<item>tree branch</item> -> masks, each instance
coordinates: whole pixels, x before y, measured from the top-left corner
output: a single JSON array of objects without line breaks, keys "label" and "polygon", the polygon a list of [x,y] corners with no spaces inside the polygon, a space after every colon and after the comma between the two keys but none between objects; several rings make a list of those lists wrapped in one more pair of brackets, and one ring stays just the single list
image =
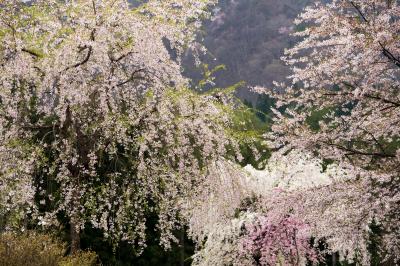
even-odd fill
[{"label": "tree branch", "polygon": [[352,1],[350,1],[350,3],[357,11],[363,20],[368,23],[369,22],[365,15],[364,14],[361,10],[360,7],[359,7]]},{"label": "tree branch", "polygon": [[386,48],[384,46],[380,41],[379,44],[381,47],[383,51],[383,55],[386,57],[398,67],[400,67],[400,58],[397,58]]},{"label": "tree branch", "polygon": [[[400,102],[396,102],[382,97],[378,95],[367,94],[363,95],[367,98],[372,99],[378,100],[382,102],[387,104],[391,104],[392,106],[387,108],[396,107],[400,107]],[[327,93],[323,95],[326,96],[339,96],[352,95],[352,93]],[[357,87],[347,82],[342,82],[344,85],[354,89]]]},{"label": "tree branch", "polygon": [[116,58],[110,53],[110,56],[109,57],[112,62],[118,62],[129,56],[135,52],[129,51],[131,52],[127,52],[126,54],[123,54]]},{"label": "tree branch", "polygon": [[135,79],[135,75],[138,73],[142,72],[146,69],[142,68],[141,69],[135,70],[127,80],[121,82],[116,85],[118,87],[122,86],[134,80]]},{"label": "tree branch", "polygon": [[[400,67],[400,58],[397,57],[397,58],[386,48],[384,46],[380,41],[379,44],[381,46],[383,54],[386,57],[398,67]],[[361,17],[366,23],[369,23],[369,21],[366,16],[356,4],[352,1],[350,1],[350,4],[356,9],[358,13]]]},{"label": "tree branch", "polygon": [[366,152],[357,150],[350,148],[348,148],[338,144],[326,142],[327,141],[322,141],[322,143],[326,145],[335,147],[339,149],[340,150],[348,152],[349,153],[345,155],[354,155],[369,156],[383,158],[395,158],[396,156],[392,154],[383,153],[371,152]]},{"label": "tree branch", "polygon": [[383,102],[384,103],[393,105],[395,107],[400,107],[400,103],[399,102],[395,102],[381,97],[376,95],[374,95],[366,94],[365,97],[368,98],[378,100]]},{"label": "tree branch", "polygon": [[85,57],[82,61],[75,64],[66,68],[64,71],[67,71],[73,68],[76,68],[85,64],[88,62],[93,51],[93,48],[90,46],[84,46],[82,50],[84,50],[88,49],[88,51]]},{"label": "tree branch", "polygon": [[21,51],[27,53],[36,58],[38,58],[42,56],[38,53],[32,50],[26,48],[22,48]]}]

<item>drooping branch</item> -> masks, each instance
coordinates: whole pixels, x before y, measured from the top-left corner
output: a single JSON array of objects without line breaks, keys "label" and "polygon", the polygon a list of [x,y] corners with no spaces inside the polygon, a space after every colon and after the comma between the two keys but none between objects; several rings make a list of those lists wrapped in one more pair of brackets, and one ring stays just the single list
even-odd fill
[{"label": "drooping branch", "polygon": [[371,136],[372,140],[374,141],[379,148],[380,150],[383,154],[387,154],[387,152],[385,148],[382,144],[375,136],[375,135],[367,130],[364,129],[364,130],[367,134]]}]

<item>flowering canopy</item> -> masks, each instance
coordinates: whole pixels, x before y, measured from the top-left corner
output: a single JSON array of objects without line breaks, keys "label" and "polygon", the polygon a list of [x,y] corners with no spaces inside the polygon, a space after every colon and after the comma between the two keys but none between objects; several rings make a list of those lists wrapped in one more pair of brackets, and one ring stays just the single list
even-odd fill
[{"label": "flowering canopy", "polygon": [[[300,29],[305,26],[305,30],[294,33],[302,40],[291,49],[287,50],[284,59],[288,64],[293,66],[292,84],[286,95],[276,95],[281,100],[279,105],[287,105],[286,115],[276,112],[278,118],[269,137],[273,139],[272,144],[287,151],[293,148],[310,151],[329,161],[335,161],[352,177],[350,181],[340,183],[319,194],[319,200],[314,195],[308,194],[314,201],[315,211],[319,203],[337,207],[328,208],[340,219],[332,220],[329,226],[337,231],[332,237],[346,235],[340,233],[340,228],[348,228],[341,231],[354,236],[356,238],[338,241],[330,246],[352,253],[349,257],[368,258],[367,247],[371,223],[377,222],[382,231],[381,255],[396,261],[400,255],[399,234],[400,230],[399,217],[399,169],[400,155],[398,118],[400,103],[399,99],[400,75],[400,44],[398,36],[400,28],[400,1],[362,0],[334,0],[328,3],[319,1],[304,10],[296,22]],[[353,254],[350,250],[358,250],[362,255]],[[315,221],[322,219],[320,215],[315,215]],[[302,195],[302,202],[306,201],[306,195]],[[327,202],[322,197],[333,199]],[[346,219],[342,219],[341,214],[346,215]]]},{"label": "flowering canopy", "polygon": [[313,263],[319,262],[316,250],[311,246],[310,239],[309,226],[306,224],[289,216],[276,223],[272,223],[267,217],[257,217],[257,220],[252,223],[247,225],[248,236],[242,241],[243,251],[245,253],[249,252],[257,264],[266,265],[276,265],[280,264],[293,265],[305,265],[308,260]]},{"label": "flowering canopy", "polygon": [[196,30],[200,27],[200,20],[208,15],[207,9],[214,1],[151,0],[132,10],[125,0],[64,1],[52,0],[37,0],[29,4],[7,1],[2,1],[0,13],[0,149],[1,170],[0,175],[0,215],[7,220],[8,226],[28,215],[41,226],[57,225],[59,218],[67,218],[71,226],[71,231],[77,233],[88,224],[103,231],[105,235],[117,241],[126,240],[140,248],[144,246],[146,215],[151,212],[159,215],[158,229],[162,234],[161,243],[167,247],[179,220],[179,197],[189,197],[193,187],[200,185],[207,176],[207,169],[210,162],[225,155],[232,142],[225,134],[225,126],[230,123],[212,97],[201,97],[185,89],[188,81],[182,76],[179,57],[186,46],[193,45]]},{"label": "flowering canopy", "polygon": [[[278,262],[297,265],[305,265],[307,260],[315,262],[320,259],[316,250],[312,245],[310,238],[314,237],[318,240],[330,237],[332,232],[325,227],[330,221],[326,219],[321,219],[318,224],[314,223],[316,216],[324,214],[320,206],[321,200],[315,203],[315,210],[313,200],[318,199],[319,191],[325,193],[335,181],[345,179],[346,175],[339,169],[332,166],[325,172],[321,172],[321,161],[301,152],[293,152],[283,157],[278,154],[273,154],[269,161],[265,170],[257,170],[249,165],[242,169],[228,162],[217,162],[215,168],[219,170],[211,173],[216,177],[208,179],[210,185],[192,201],[185,215],[189,217],[188,222],[190,235],[198,244],[199,249],[194,258],[194,265],[274,265]],[[334,206],[326,213],[326,217],[333,213],[336,207]],[[312,194],[316,190],[315,197],[306,197]]]},{"label": "flowering canopy", "polygon": [[[298,19],[297,24],[311,25],[295,35],[305,38],[293,48],[287,51],[285,59],[288,64],[294,65],[292,78],[293,83],[305,85],[303,90],[297,91],[298,97],[286,99],[286,102],[294,101],[303,112],[302,116],[296,115],[297,120],[289,120],[291,122],[276,124],[275,132],[284,132],[292,146],[307,147],[318,147],[323,156],[335,159],[350,160],[365,168],[373,162],[377,172],[396,173],[397,158],[395,141],[399,133],[396,126],[398,106],[397,102],[400,68],[399,58],[400,52],[398,37],[400,7],[398,1],[372,1],[334,1],[330,4],[317,4],[308,8]],[[314,111],[323,111],[324,116],[317,126],[318,132],[313,128],[307,128],[307,123],[302,127],[296,127]],[[307,135],[308,139],[300,138],[296,142],[293,135]]]}]

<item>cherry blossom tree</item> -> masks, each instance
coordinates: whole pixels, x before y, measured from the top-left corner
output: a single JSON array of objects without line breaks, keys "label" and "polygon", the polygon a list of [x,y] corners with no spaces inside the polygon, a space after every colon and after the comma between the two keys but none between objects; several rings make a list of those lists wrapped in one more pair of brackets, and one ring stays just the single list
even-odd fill
[{"label": "cherry blossom tree", "polygon": [[[385,258],[395,261],[398,232],[393,228],[394,224],[392,220],[387,218],[391,208],[398,199],[390,194],[381,196],[382,188],[372,179],[355,177],[354,173],[335,164],[331,164],[323,171],[323,160],[315,158],[312,155],[294,150],[285,156],[275,152],[269,161],[265,170],[256,170],[248,166],[243,169],[229,163],[220,162],[214,175],[220,174],[220,179],[209,179],[214,185],[208,186],[208,191],[198,195],[197,201],[192,202],[189,214],[189,233],[198,244],[199,249],[194,258],[194,265],[258,265],[256,259],[263,265],[269,265],[274,260],[288,264],[306,265],[307,259],[314,262],[322,260],[322,256],[337,253],[341,260],[366,265],[370,263],[370,249],[372,237],[382,245],[378,251],[382,252],[379,259],[381,262]],[[290,241],[294,236],[284,239],[283,232],[290,228],[295,229],[297,224],[303,233],[296,243]],[[377,224],[386,230],[385,234],[373,236],[373,224]],[[304,252],[297,257],[293,255],[300,242]],[[294,220],[293,226],[286,227],[286,219]],[[326,246],[323,251],[317,252],[319,246]],[[288,245],[281,246],[282,241],[287,241]],[[263,234],[268,234],[268,238],[263,238]]]},{"label": "cherry blossom tree", "polygon": [[[368,239],[371,229],[370,225],[376,222],[381,229],[382,242],[380,248],[381,256],[396,262],[400,257],[399,232],[399,163],[400,157],[398,116],[399,118],[400,56],[400,44],[398,36],[400,28],[400,1],[362,0],[333,0],[328,3],[319,1],[306,8],[296,21],[300,28],[306,28],[294,34],[301,39],[294,47],[286,51],[285,61],[292,66],[293,74],[291,78],[293,85],[287,88],[287,93],[275,96],[280,99],[278,106],[285,106],[285,112],[276,111],[277,118],[273,127],[273,132],[268,135],[272,145],[283,153],[294,149],[310,152],[314,155],[336,163],[350,176],[346,180],[313,192],[299,191],[298,198],[290,203],[301,202],[308,209],[302,213],[307,223],[319,224],[320,233],[330,231],[331,247],[335,250],[341,250],[343,256],[362,259],[365,264],[368,260]],[[316,114],[320,116],[317,125],[311,125],[310,121]],[[330,217],[321,215],[323,208],[332,211]],[[346,234],[354,236],[346,239]],[[354,254],[355,250],[361,254]]]},{"label": "cherry blossom tree", "polygon": [[[334,1],[329,4],[317,3],[306,10],[295,23],[309,25],[305,30],[294,34],[305,39],[286,52],[285,62],[293,66],[294,73],[291,77],[294,84],[300,85],[304,89],[288,91],[299,97],[288,97],[280,104],[291,102],[296,105],[292,112],[300,111],[302,115],[296,114],[296,118],[275,125],[275,132],[282,135],[282,144],[286,143],[285,136],[292,146],[315,148],[325,157],[350,162],[364,168],[372,166],[376,172],[397,174],[397,137],[399,133],[396,126],[398,106],[397,102],[400,70],[399,58],[400,50],[398,38],[399,21],[398,16],[400,7],[398,1]],[[315,111],[324,111],[325,116],[319,122],[318,130],[310,128],[304,121]],[[295,139],[295,135],[308,137]]]},{"label": "cherry blossom tree", "polygon": [[257,218],[257,220],[252,223],[247,225],[247,235],[242,239],[243,251],[242,251],[246,256],[249,252],[254,260],[256,265],[276,265],[280,264],[287,265],[305,265],[309,261],[313,263],[318,263],[318,256],[316,250],[310,243],[311,237],[309,227],[308,225],[294,218],[289,216],[276,223],[271,222],[267,217],[262,216]]},{"label": "cherry blossom tree", "polygon": [[161,234],[161,244],[167,247],[174,238],[172,231],[179,226],[182,199],[190,198],[196,188],[201,186],[209,176],[209,164],[226,155],[228,150],[237,146],[227,134],[226,129],[230,122],[216,100],[209,96],[200,96],[186,89],[188,82],[181,74],[180,56],[186,47],[195,45],[195,34],[214,1],[171,0],[163,1],[150,0],[133,9],[123,0],[64,1],[54,0],[38,0],[27,3],[11,1],[2,1],[0,13],[0,146],[0,214],[8,228],[17,225],[19,220],[29,219],[32,224],[45,227],[56,226],[65,219],[70,226],[72,252],[79,248],[80,231],[86,226],[102,229],[105,237],[116,243],[121,240],[130,242],[140,251],[145,245],[146,215],[153,213],[158,215],[158,229]]},{"label": "cherry blossom tree", "polygon": [[[276,265],[276,263],[306,265],[307,260],[315,262],[320,259],[316,247],[312,246],[311,238],[316,239],[313,244],[318,244],[321,239],[331,238],[332,234],[336,236],[336,226],[327,231],[327,226],[331,220],[327,219],[316,220],[316,216],[323,218],[330,217],[340,212],[335,213],[337,206],[333,206],[325,214],[322,203],[323,197],[317,197],[323,193],[328,199],[330,189],[336,181],[348,179],[344,172],[334,165],[330,165],[326,171],[322,172],[322,160],[314,158],[311,155],[294,151],[283,157],[277,153],[273,154],[264,170],[257,170],[250,166],[241,168],[231,162],[221,161],[215,163],[214,171],[210,173],[218,178],[208,178],[209,185],[204,187],[189,204],[184,215],[188,217],[189,233],[198,245],[198,250],[194,256],[194,265]],[[342,234],[332,241],[336,243],[344,239]]]}]

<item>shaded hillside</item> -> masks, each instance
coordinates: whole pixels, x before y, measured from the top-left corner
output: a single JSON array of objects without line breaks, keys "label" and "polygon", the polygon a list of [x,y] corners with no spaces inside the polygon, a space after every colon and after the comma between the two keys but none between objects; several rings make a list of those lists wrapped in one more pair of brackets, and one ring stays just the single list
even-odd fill
[{"label": "shaded hillside", "polygon": [[[274,80],[279,81],[283,81],[289,72],[288,69],[280,60],[285,48],[290,47],[294,41],[289,35],[293,28],[293,20],[301,11],[310,0],[222,0],[219,5],[214,20],[206,25],[204,37],[204,41],[209,50],[209,54],[206,58],[206,62],[208,62],[212,65],[222,64],[226,65],[227,70],[222,72],[217,75],[217,85],[222,86],[227,86],[240,81],[244,80],[250,85],[257,85],[270,86]],[[193,76],[193,69],[189,73]]]}]

